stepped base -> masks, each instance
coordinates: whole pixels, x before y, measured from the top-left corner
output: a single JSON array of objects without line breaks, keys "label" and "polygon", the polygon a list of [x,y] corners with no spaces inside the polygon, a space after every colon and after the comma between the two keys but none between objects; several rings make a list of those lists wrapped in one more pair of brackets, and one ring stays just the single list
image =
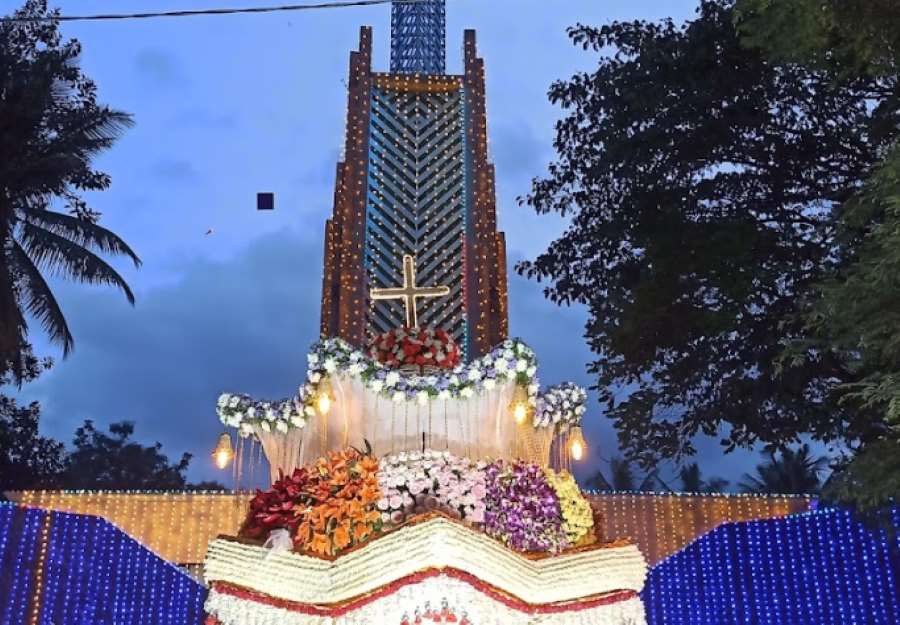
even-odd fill
[{"label": "stepped base", "polygon": [[439,514],[430,514],[332,559],[287,552],[272,553],[258,546],[223,538],[210,542],[205,569],[211,589],[206,608],[218,625],[410,625],[434,623],[457,623],[461,625],[641,625],[645,622],[643,607],[638,596],[646,574],[646,563],[636,547],[626,542],[597,544],[557,554],[525,554],[513,551],[479,531]]}]

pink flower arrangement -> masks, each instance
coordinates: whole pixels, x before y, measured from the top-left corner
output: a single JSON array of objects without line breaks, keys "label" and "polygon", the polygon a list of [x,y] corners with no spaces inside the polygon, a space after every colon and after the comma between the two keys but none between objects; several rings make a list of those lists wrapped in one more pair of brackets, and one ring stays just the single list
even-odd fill
[{"label": "pink flower arrangement", "polygon": [[384,523],[400,524],[413,515],[433,510],[441,510],[455,517],[474,523],[482,523],[485,518],[486,507],[485,498],[487,491],[486,483],[485,464],[454,456],[448,452],[426,450],[422,452],[405,452],[382,458],[378,475],[379,487],[382,495],[376,506]]}]

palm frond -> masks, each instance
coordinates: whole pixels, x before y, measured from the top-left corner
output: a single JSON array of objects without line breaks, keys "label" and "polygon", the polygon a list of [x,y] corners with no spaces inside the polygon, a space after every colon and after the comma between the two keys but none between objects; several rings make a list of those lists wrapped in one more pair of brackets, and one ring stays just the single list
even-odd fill
[{"label": "palm frond", "polygon": [[38,269],[18,242],[13,240],[9,257],[21,277],[20,284],[20,296],[27,311],[36,318],[52,340],[62,346],[64,356],[68,356],[74,345],[74,339],[69,329],[64,316],[54,295]]},{"label": "palm frond", "polygon": [[130,115],[104,106],[100,106],[87,112],[75,111],[69,113],[70,118],[80,115],[81,119],[71,119],[72,126],[61,129],[55,139],[46,143],[44,152],[48,154],[78,154],[87,161],[89,157],[109,147],[120,137],[123,132],[133,125],[133,120]]},{"label": "palm frond", "polygon": [[116,234],[94,223],[65,214],[47,210],[41,207],[29,206],[22,209],[28,222],[41,228],[63,237],[78,245],[91,248],[105,253],[129,256],[136,267],[140,267],[141,261],[131,248]]},{"label": "palm frond", "polygon": [[36,265],[58,275],[82,282],[115,286],[122,290],[129,302],[133,305],[135,300],[131,289],[117,271],[102,259],[89,250],[61,236],[27,222],[21,222],[19,229],[19,234],[24,249]]}]

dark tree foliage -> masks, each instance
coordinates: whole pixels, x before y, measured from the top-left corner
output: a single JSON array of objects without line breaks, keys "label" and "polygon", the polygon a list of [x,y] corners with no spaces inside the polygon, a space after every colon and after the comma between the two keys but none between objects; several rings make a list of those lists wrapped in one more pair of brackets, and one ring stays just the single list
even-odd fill
[{"label": "dark tree foliage", "polygon": [[782,61],[798,62],[835,72],[841,78],[852,79],[860,75],[891,77],[896,75],[900,58],[900,3],[894,0],[737,0],[735,14],[738,27],[747,44],[764,50],[771,58]]},{"label": "dark tree foliage", "polygon": [[[852,379],[836,387],[834,395],[846,409],[860,411],[887,425],[879,437],[864,441],[839,460],[822,493],[826,500],[848,505],[889,524],[889,506],[900,498],[900,332],[900,148],[896,143],[861,189],[843,207],[838,220],[840,269],[820,283],[803,314],[810,337],[789,346],[783,358],[790,362],[810,349],[833,352],[853,374]],[[746,45],[757,48],[776,62],[798,63],[830,72],[836,81],[848,84],[864,82],[872,86],[868,99],[871,107],[896,111],[900,102],[900,4],[892,0],[738,0],[735,11],[736,23]]]},{"label": "dark tree foliage", "polygon": [[[677,457],[695,452],[691,440],[696,434],[718,435],[727,450],[760,442],[782,447],[806,433],[819,440],[871,438],[880,430],[869,415],[837,406],[829,394],[836,383],[854,380],[854,372],[830,351],[809,350],[786,367],[779,357],[786,346],[805,336],[805,322],[798,313],[812,286],[841,262],[836,250],[836,216],[897,133],[896,108],[871,104],[872,82],[864,79],[839,83],[815,68],[771,62],[758,51],[741,45],[728,0],[702,2],[696,19],[680,28],[670,21],[617,23],[597,28],[578,25],[569,32],[573,42],[599,54],[598,69],[552,85],[549,98],[567,112],[556,128],[557,159],[524,200],[539,213],[556,212],[572,220],[562,236],[533,261],[520,263],[518,270],[531,278],[550,281],[544,293],[557,304],[581,303],[590,310],[585,336],[598,359],[589,366],[628,457],[651,464],[661,456]],[[613,391],[624,386],[634,391],[618,402]]]},{"label": "dark tree foliage", "polygon": [[36,401],[26,406],[19,406],[14,399],[0,395],[0,492],[14,490],[55,488],[59,485],[61,474],[65,467],[66,455],[64,446],[54,439],[41,436],[38,431],[40,407]]},{"label": "dark tree foliage", "polygon": [[[19,406],[15,399],[0,394],[0,497],[4,491],[56,487],[65,466],[66,453],[63,445],[51,438],[43,437],[39,434],[38,425],[40,413],[40,406],[35,401],[27,406]],[[0,367],[0,387],[10,384],[15,377],[27,382],[35,379],[53,363],[48,359],[40,360],[33,356],[30,346],[26,345],[22,351],[21,364],[14,377],[9,364]]]},{"label": "dark tree foliage", "polygon": [[587,487],[599,491],[652,491],[657,490],[659,483],[657,470],[650,471],[639,481],[633,466],[626,459],[619,457],[613,457],[609,463],[608,479],[603,471],[599,471],[586,482]]},{"label": "dark tree foliage", "polygon": [[821,476],[828,463],[827,459],[813,456],[808,445],[803,444],[797,450],[785,449],[777,455],[773,452],[767,461],[757,465],[755,474],[745,474],[739,486],[745,492],[768,494],[817,494],[822,484]]},{"label": "dark tree foliage", "polygon": [[159,443],[149,446],[144,446],[130,439],[135,430],[132,422],[115,423],[109,426],[110,436],[97,429],[89,419],[84,424],[75,431],[74,449],[69,456],[69,462],[63,480],[64,488],[75,489],[127,490],[179,490],[187,488],[185,473],[192,457],[186,452],[177,463],[170,464]]},{"label": "dark tree foliage", "polygon": [[680,483],[680,487],[683,492],[693,492],[716,493],[723,492],[729,485],[728,481],[719,477],[704,478],[702,472],[698,463],[694,462],[681,467],[678,475]]},{"label": "dark tree foliage", "polygon": [[[80,193],[107,189],[110,176],[91,167],[93,157],[111,146],[123,130],[132,124],[130,116],[97,103],[95,84],[82,73],[78,65],[80,46],[76,40],[63,41],[55,21],[29,21],[25,22],[0,22],[0,362],[11,363],[11,370],[18,378],[24,369],[23,352],[27,335],[27,315],[33,317],[66,354],[73,348],[73,338],[60,307],[46,281],[47,276],[60,276],[80,282],[112,285],[122,290],[131,303],[134,298],[126,282],[99,254],[126,255],[138,266],[139,258],[118,236],[96,224],[99,214],[87,205]],[[18,17],[49,17],[57,13],[48,11],[46,0],[29,0],[14,15]],[[66,206],[69,213],[53,210],[58,203]]]}]

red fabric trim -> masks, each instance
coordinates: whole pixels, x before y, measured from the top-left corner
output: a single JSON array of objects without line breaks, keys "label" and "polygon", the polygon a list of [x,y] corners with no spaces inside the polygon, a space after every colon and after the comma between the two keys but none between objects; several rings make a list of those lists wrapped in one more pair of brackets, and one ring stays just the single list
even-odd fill
[{"label": "red fabric trim", "polygon": [[420,583],[428,579],[442,575],[465,582],[478,591],[512,609],[529,614],[547,614],[579,611],[621,602],[637,597],[637,593],[631,590],[614,591],[600,595],[564,602],[544,604],[531,604],[499,590],[467,572],[452,568],[428,569],[399,579],[359,598],[352,599],[342,604],[329,607],[275,598],[228,582],[213,582],[211,586],[215,591],[242,599],[309,615],[327,617],[338,617],[362,608],[379,599],[393,594],[405,586]]}]

